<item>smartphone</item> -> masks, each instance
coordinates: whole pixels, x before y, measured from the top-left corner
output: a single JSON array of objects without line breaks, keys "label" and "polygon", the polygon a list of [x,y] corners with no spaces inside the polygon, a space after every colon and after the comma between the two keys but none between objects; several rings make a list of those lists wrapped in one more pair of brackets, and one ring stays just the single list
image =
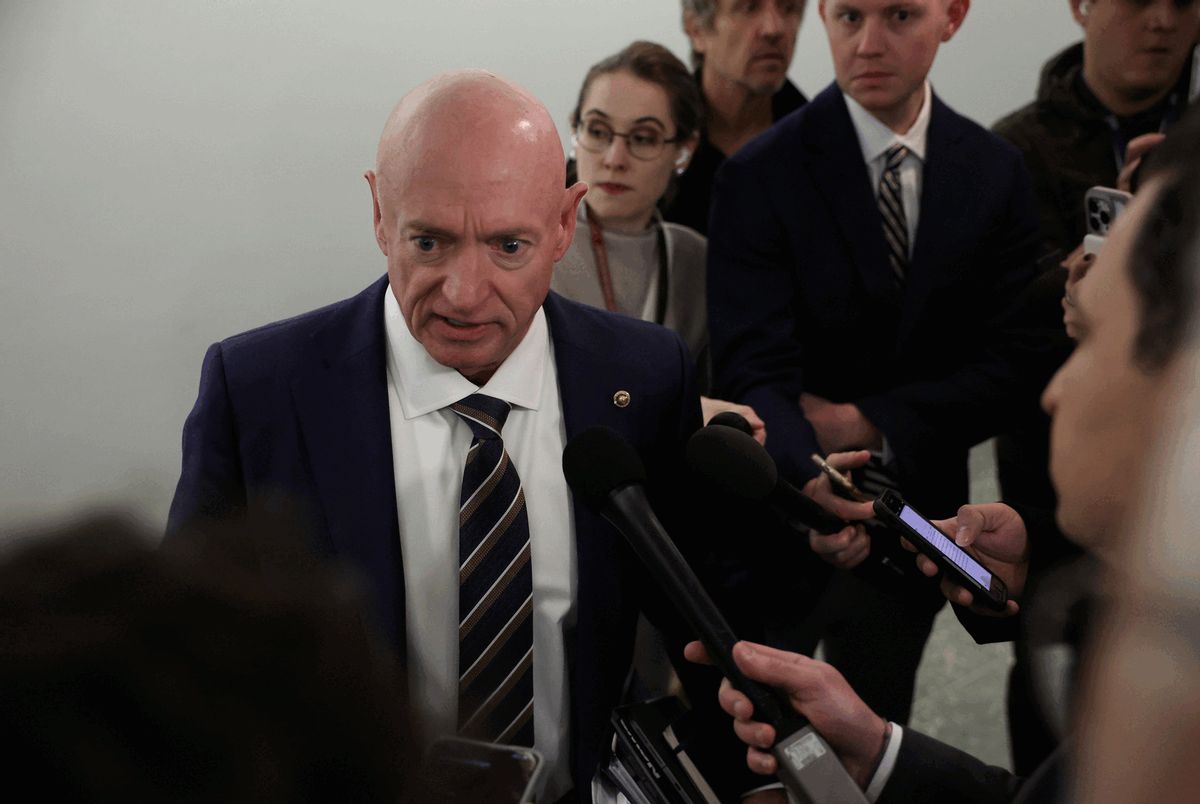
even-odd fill
[{"label": "smartphone", "polygon": [[434,742],[425,758],[423,787],[429,792],[421,798],[431,804],[490,802],[498,804],[524,804],[533,800],[543,768],[543,759],[540,753],[531,748],[482,742],[458,738],[442,738]]},{"label": "smartphone", "polygon": [[826,461],[817,453],[812,453],[810,458],[830,480],[831,486],[835,494],[846,499],[857,502],[864,502],[873,499],[857,488],[849,477],[840,472]]},{"label": "smartphone", "polygon": [[1004,583],[927,519],[906,503],[898,493],[888,490],[874,501],[874,510],[880,521],[898,530],[922,553],[934,561],[951,580],[972,592],[975,602],[985,607],[999,611],[1004,610],[1008,597],[1007,589]]},{"label": "smartphone", "polygon": [[1085,193],[1085,213],[1088,233],[1102,237],[1106,237],[1111,226],[1133,197],[1128,193],[1117,189],[1099,186],[1094,186]]}]

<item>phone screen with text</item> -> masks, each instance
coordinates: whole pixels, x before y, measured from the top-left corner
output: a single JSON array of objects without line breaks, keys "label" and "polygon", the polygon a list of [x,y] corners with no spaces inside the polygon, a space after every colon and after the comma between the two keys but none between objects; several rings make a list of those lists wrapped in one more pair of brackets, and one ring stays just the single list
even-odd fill
[{"label": "phone screen with text", "polygon": [[899,512],[899,518],[915,531],[966,575],[977,581],[983,589],[990,589],[992,582],[992,574],[929,522],[905,504]]}]

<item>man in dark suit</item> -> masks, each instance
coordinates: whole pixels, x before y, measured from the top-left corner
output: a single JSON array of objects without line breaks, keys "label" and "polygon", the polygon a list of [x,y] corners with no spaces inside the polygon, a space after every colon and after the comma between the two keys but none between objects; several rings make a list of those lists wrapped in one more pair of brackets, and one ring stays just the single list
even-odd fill
[{"label": "man in dark suit", "polygon": [[591,425],[604,424],[619,432],[641,453],[666,516],[673,512],[670,471],[686,436],[700,423],[699,402],[685,345],[665,329],[577,305],[549,293],[551,271],[570,243],[584,184],[564,188],[562,146],[545,107],[522,90],[487,73],[465,72],[435,78],[402,99],[383,130],[375,169],[365,174],[372,191],[376,240],[387,258],[388,274],[354,298],[220,342],[205,357],[198,400],[184,428],[183,470],[171,511],[169,533],[198,518],[236,515],[283,498],[300,508],[318,551],[352,565],[367,585],[374,618],[402,655],[418,725],[427,737],[455,732],[490,741],[533,745],[545,755],[548,773],[539,801],[586,799],[628,668],[637,613],[643,607],[678,647],[687,633],[659,602],[620,535],[593,511],[573,504],[560,468],[565,441]]},{"label": "man in dark suit", "polygon": [[[801,484],[817,474],[809,455],[864,450],[838,459],[841,468],[866,465],[867,491],[897,485],[912,505],[931,516],[949,516],[968,498],[967,450],[994,432],[1016,387],[1008,361],[988,348],[995,326],[1032,277],[1038,223],[1029,180],[1018,151],[944,105],[930,90],[927,75],[939,45],[954,35],[969,9],[969,0],[824,0],[818,7],[829,37],[837,82],[727,161],[718,176],[709,242],[710,325],[716,386],[727,398],[751,405],[768,424],[768,448],[785,476]],[[933,589],[902,584],[898,596],[881,593],[844,573],[834,576],[823,604],[793,644],[805,652],[823,634],[830,658],[873,705],[897,721],[907,719],[916,667],[940,600]],[[858,525],[832,537],[811,537],[812,547],[841,569],[859,565],[870,552],[870,536]],[[832,496],[822,477],[808,488],[844,519],[870,518],[870,503],[852,504]]]},{"label": "man in dark suit", "polygon": [[[828,741],[873,802],[1051,802],[1067,800],[1064,770],[1074,764],[1078,786],[1098,800],[1129,800],[1112,792],[1113,778],[1129,776],[1128,745],[1154,749],[1147,741],[1129,743],[1130,721],[1100,720],[1091,702],[1070,700],[1072,671],[1088,662],[1062,662],[1063,648],[1108,649],[1113,643],[1094,640],[1086,625],[1089,596],[1106,601],[1130,591],[1110,581],[1128,574],[1129,557],[1148,551],[1143,513],[1165,503],[1148,482],[1158,468],[1154,445],[1170,444],[1180,389],[1194,385],[1188,339],[1196,317],[1195,233],[1200,222],[1200,158],[1194,146],[1200,131],[1200,107],[1186,117],[1151,159],[1152,175],[1117,223],[1090,273],[1079,283],[1075,311],[1081,334],[1078,346],[1048,385],[1041,402],[1052,419],[1051,472],[1059,497],[1055,518],[1062,531],[1095,560],[1078,571],[1046,577],[1045,569],[1059,558],[1056,540],[1045,538],[1054,525],[1000,503],[964,506],[955,517],[934,523],[1004,581],[1012,597],[1004,614],[973,608],[967,627],[996,624],[995,632],[1020,630],[1025,649],[1049,648],[1040,662],[1047,685],[1042,703],[1060,711],[1054,720],[1074,729],[1093,750],[1104,745],[1117,755],[1069,762],[1070,739],[1027,780],[875,714],[831,666],[802,656],[748,643],[735,646],[733,657],[746,675],[787,691],[793,705]],[[737,733],[751,746],[747,763],[762,773],[774,772],[774,760],[762,750],[774,739],[771,727],[752,720],[752,707],[742,694],[723,688],[722,705],[737,718]],[[970,592],[943,577],[941,587],[947,598],[964,609],[974,603]],[[1138,677],[1123,673],[1119,698],[1140,702]],[[922,572],[936,576],[938,568],[924,556],[916,557]],[[690,658],[707,659],[697,642],[688,648]],[[1150,769],[1166,767],[1162,755],[1142,764]],[[1153,720],[1132,723],[1153,733]],[[1130,656],[1122,667],[1148,663]]]}]

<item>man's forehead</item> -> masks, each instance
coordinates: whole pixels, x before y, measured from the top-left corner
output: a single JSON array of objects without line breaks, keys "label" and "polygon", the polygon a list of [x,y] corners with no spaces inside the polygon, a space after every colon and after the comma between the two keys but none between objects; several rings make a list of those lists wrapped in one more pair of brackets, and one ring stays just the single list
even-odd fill
[{"label": "man's forehead", "polygon": [[948,7],[950,0],[822,0],[822,4],[828,12],[832,12],[848,10],[859,11],[876,11],[889,12],[902,9],[918,9]]},{"label": "man's forehead", "polygon": [[557,209],[560,198],[556,187],[533,181],[527,176],[512,176],[502,179],[487,179],[429,171],[414,173],[410,179],[395,186],[389,193],[400,226],[413,226],[419,222],[423,227],[450,232],[460,232],[466,227],[500,231],[529,231],[543,227]]}]

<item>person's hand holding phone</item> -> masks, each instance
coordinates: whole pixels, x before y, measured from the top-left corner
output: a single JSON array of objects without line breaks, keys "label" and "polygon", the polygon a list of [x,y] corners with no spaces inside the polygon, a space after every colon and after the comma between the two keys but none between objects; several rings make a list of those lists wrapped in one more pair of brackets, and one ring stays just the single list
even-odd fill
[{"label": "person's hand holding phone", "polygon": [[[825,561],[838,568],[851,569],[857,566],[869,556],[871,540],[861,522],[873,518],[874,514],[871,502],[854,502],[836,494],[828,476],[823,473],[805,483],[803,492],[835,516],[850,522],[849,526],[834,534],[821,534],[815,531],[809,533],[810,548]],[[863,466],[870,460],[870,453],[865,450],[850,452],[841,452],[828,455],[826,461],[835,469],[843,473]]]},{"label": "person's hand holding phone", "polygon": [[[953,536],[956,544],[967,551],[1006,584],[1009,596],[1004,612],[992,610],[974,604],[973,593],[943,577],[941,581],[941,591],[950,602],[967,607],[978,614],[994,617],[1012,616],[1018,612],[1020,606],[1012,599],[1022,594],[1028,571],[1029,543],[1025,523],[1015,509],[1002,503],[963,505],[954,518],[933,521],[937,527]],[[930,577],[938,576],[939,568],[932,560],[918,553],[916,557],[917,566],[922,573]],[[916,549],[905,541],[904,546],[912,551]]]}]

